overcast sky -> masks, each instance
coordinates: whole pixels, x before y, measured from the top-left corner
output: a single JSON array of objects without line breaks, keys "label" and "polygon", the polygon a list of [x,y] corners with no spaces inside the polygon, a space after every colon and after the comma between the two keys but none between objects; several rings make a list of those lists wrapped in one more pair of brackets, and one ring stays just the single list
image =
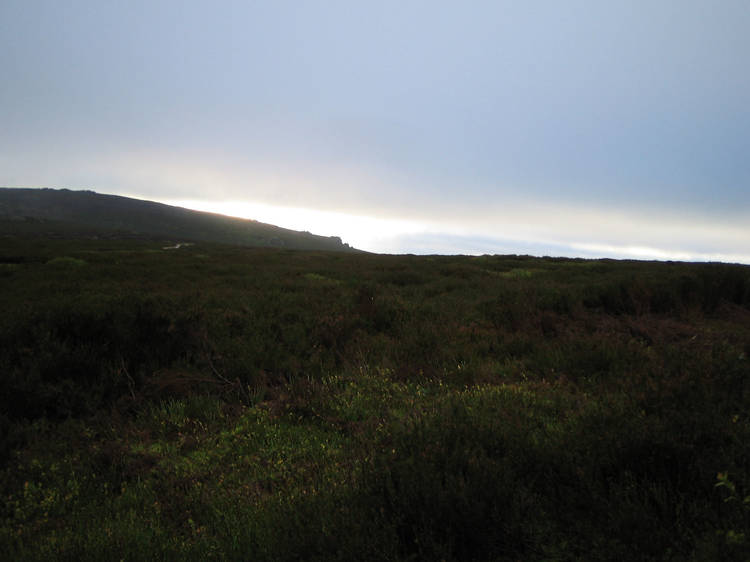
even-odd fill
[{"label": "overcast sky", "polygon": [[0,11],[0,185],[84,188],[218,210],[324,234],[337,234],[356,247],[384,252],[501,253],[750,261],[750,1],[600,1],[319,1],[69,1],[1,0]]}]

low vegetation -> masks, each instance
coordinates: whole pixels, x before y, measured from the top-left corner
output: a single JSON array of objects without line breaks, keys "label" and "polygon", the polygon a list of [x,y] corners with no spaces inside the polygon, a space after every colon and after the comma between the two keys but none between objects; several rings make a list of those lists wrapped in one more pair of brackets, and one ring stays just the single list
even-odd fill
[{"label": "low vegetation", "polygon": [[241,560],[749,560],[750,554],[750,267],[734,265],[574,260],[516,256],[424,257],[288,251],[199,244],[164,251],[164,241],[0,238],[0,491],[0,558],[7,560],[210,559]]}]

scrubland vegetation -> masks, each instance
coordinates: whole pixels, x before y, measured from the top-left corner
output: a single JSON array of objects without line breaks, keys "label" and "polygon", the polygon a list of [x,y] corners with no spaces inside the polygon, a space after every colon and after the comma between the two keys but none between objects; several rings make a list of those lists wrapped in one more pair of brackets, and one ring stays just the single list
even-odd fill
[{"label": "scrubland vegetation", "polygon": [[202,244],[164,251],[164,243],[133,240],[80,241],[6,238],[0,241],[0,490],[0,558],[7,560],[206,560],[750,560],[750,267],[733,265],[593,261],[519,257],[427,257],[255,250]]}]

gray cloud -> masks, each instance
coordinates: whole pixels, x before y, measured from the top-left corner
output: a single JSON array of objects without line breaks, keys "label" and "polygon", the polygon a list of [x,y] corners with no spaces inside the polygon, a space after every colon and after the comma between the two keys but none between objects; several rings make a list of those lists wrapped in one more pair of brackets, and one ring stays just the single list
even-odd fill
[{"label": "gray cloud", "polygon": [[[381,2],[370,5],[347,2],[60,2],[7,0],[0,5],[0,68],[5,79],[0,92],[0,184],[84,187],[161,198],[232,199],[434,221],[464,220],[468,227],[509,206],[525,210],[531,223],[538,205],[624,213],[632,217],[677,215],[686,232],[674,235],[697,244],[687,231],[696,219],[716,226],[745,224],[750,203],[750,107],[750,79],[745,60],[750,48],[750,10],[743,1],[573,2]],[[591,236],[604,236],[592,221]]]}]

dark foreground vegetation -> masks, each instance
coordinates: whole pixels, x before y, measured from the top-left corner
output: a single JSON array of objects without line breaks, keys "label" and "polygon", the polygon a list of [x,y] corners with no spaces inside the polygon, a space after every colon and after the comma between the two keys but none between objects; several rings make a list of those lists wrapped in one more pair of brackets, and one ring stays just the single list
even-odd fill
[{"label": "dark foreground vegetation", "polygon": [[0,239],[0,560],[186,560],[748,560],[750,551],[750,268],[742,266],[493,257],[425,257],[257,250],[201,245],[163,251],[163,244],[134,240],[83,241]]}]

